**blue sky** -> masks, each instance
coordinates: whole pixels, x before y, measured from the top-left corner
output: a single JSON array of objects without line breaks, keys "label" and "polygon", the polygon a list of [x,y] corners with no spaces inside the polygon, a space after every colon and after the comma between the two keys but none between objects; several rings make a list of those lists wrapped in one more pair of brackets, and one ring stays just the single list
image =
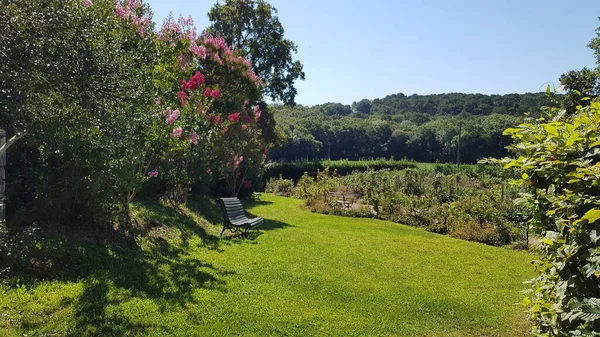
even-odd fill
[{"label": "blue sky", "polygon": [[[558,85],[558,77],[569,70],[594,66],[594,55],[586,46],[600,24],[600,0],[561,1],[553,0],[474,0],[436,1],[364,0],[269,0],[276,7],[287,37],[298,45],[298,52],[295,57],[303,63],[307,80],[295,82],[298,92],[297,103],[307,105],[334,102],[349,104],[364,98],[374,99],[401,92],[408,95],[456,92],[496,94],[534,92],[544,90],[548,83]],[[215,1],[203,0],[147,0],[154,12],[154,19],[159,26],[171,10],[176,18],[180,13],[193,18],[200,32],[209,23],[206,14]]]}]

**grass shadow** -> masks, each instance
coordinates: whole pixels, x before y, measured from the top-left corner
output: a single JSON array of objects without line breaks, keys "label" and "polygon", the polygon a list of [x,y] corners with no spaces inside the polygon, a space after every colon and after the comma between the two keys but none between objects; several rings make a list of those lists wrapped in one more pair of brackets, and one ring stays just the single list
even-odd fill
[{"label": "grass shadow", "polygon": [[243,203],[247,209],[250,209],[257,206],[263,206],[272,204],[274,203],[270,201],[266,201],[258,199],[250,199],[246,200],[243,200]]},{"label": "grass shadow", "polygon": [[[97,335],[102,336],[128,336],[132,331],[143,332],[146,327],[131,324],[122,317],[109,315],[106,308],[132,299],[149,299],[162,310],[174,307],[184,308],[197,301],[192,294],[199,289],[204,289],[227,292],[226,277],[232,275],[233,271],[220,269],[190,253],[190,245],[197,242],[210,249],[217,249],[220,244],[232,244],[212,234],[183,211],[144,201],[137,206],[138,215],[130,226],[118,226],[111,224],[75,227],[63,224],[46,224],[10,225],[0,240],[0,281],[10,287],[24,287],[32,290],[42,281],[83,282],[83,292],[74,296],[74,300],[60,304],[72,307],[75,313],[75,325],[68,328],[71,336]],[[33,320],[25,317],[19,324],[27,331],[38,331],[45,323],[39,319]]]},{"label": "grass shadow", "polygon": [[[194,292],[200,289],[228,292],[226,280],[234,271],[220,269],[191,253],[198,247],[222,252],[224,245],[241,244],[257,244],[256,238],[262,233],[253,231],[246,235],[219,235],[223,218],[222,211],[215,198],[200,196],[192,196],[185,205],[175,209],[153,200],[139,199],[132,207],[133,215],[131,224],[126,226],[113,224],[78,226],[50,223],[10,224],[0,241],[0,281],[12,287],[24,287],[32,290],[42,280],[69,282],[82,282],[83,291],[61,305],[70,306],[74,311],[74,326],[69,328],[69,336],[128,336],[133,331],[142,333],[151,327],[126,320],[126,316],[113,312],[121,303],[131,300],[148,299],[163,312],[173,307],[184,308],[196,302]],[[44,320],[23,318],[20,324],[27,331],[43,330]],[[283,228],[288,224],[266,219],[261,231]],[[253,200],[252,205],[267,203]]]}]

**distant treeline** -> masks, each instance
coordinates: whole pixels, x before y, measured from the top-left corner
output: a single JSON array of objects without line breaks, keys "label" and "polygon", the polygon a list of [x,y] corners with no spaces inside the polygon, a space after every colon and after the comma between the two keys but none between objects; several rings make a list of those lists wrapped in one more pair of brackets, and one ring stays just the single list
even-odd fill
[{"label": "distant treeline", "polygon": [[272,106],[279,129],[286,136],[283,145],[271,151],[271,158],[288,160],[311,159],[346,159],[355,160],[363,158],[405,158],[422,162],[457,162],[460,130],[460,162],[473,163],[483,157],[497,157],[509,155],[505,148],[511,141],[509,137],[502,136],[503,130],[521,123],[526,112],[537,114],[542,106],[549,106],[553,101],[543,93],[492,95],[452,93],[446,94],[406,96],[400,93],[380,99],[355,101],[351,106],[338,103],[327,103],[310,107],[300,106]]}]

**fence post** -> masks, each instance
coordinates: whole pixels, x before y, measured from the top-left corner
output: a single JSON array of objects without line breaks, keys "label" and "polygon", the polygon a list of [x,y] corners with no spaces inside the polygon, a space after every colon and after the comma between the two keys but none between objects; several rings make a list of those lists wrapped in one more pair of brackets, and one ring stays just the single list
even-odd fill
[{"label": "fence post", "polygon": [[[5,211],[6,207],[5,202],[5,173],[6,157],[5,153],[0,156],[0,235],[5,229],[6,222]],[[0,147],[6,144],[6,133],[4,129],[0,129]]]}]

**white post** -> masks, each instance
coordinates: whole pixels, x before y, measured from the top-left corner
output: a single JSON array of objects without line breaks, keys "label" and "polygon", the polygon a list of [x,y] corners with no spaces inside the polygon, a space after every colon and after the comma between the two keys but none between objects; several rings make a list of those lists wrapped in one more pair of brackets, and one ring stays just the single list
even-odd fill
[{"label": "white post", "polygon": [[[2,230],[5,225],[6,221],[5,212],[6,207],[5,204],[5,174],[6,156],[5,152],[0,155],[0,230]],[[0,129],[0,148],[6,144],[6,133],[4,129]]]}]

